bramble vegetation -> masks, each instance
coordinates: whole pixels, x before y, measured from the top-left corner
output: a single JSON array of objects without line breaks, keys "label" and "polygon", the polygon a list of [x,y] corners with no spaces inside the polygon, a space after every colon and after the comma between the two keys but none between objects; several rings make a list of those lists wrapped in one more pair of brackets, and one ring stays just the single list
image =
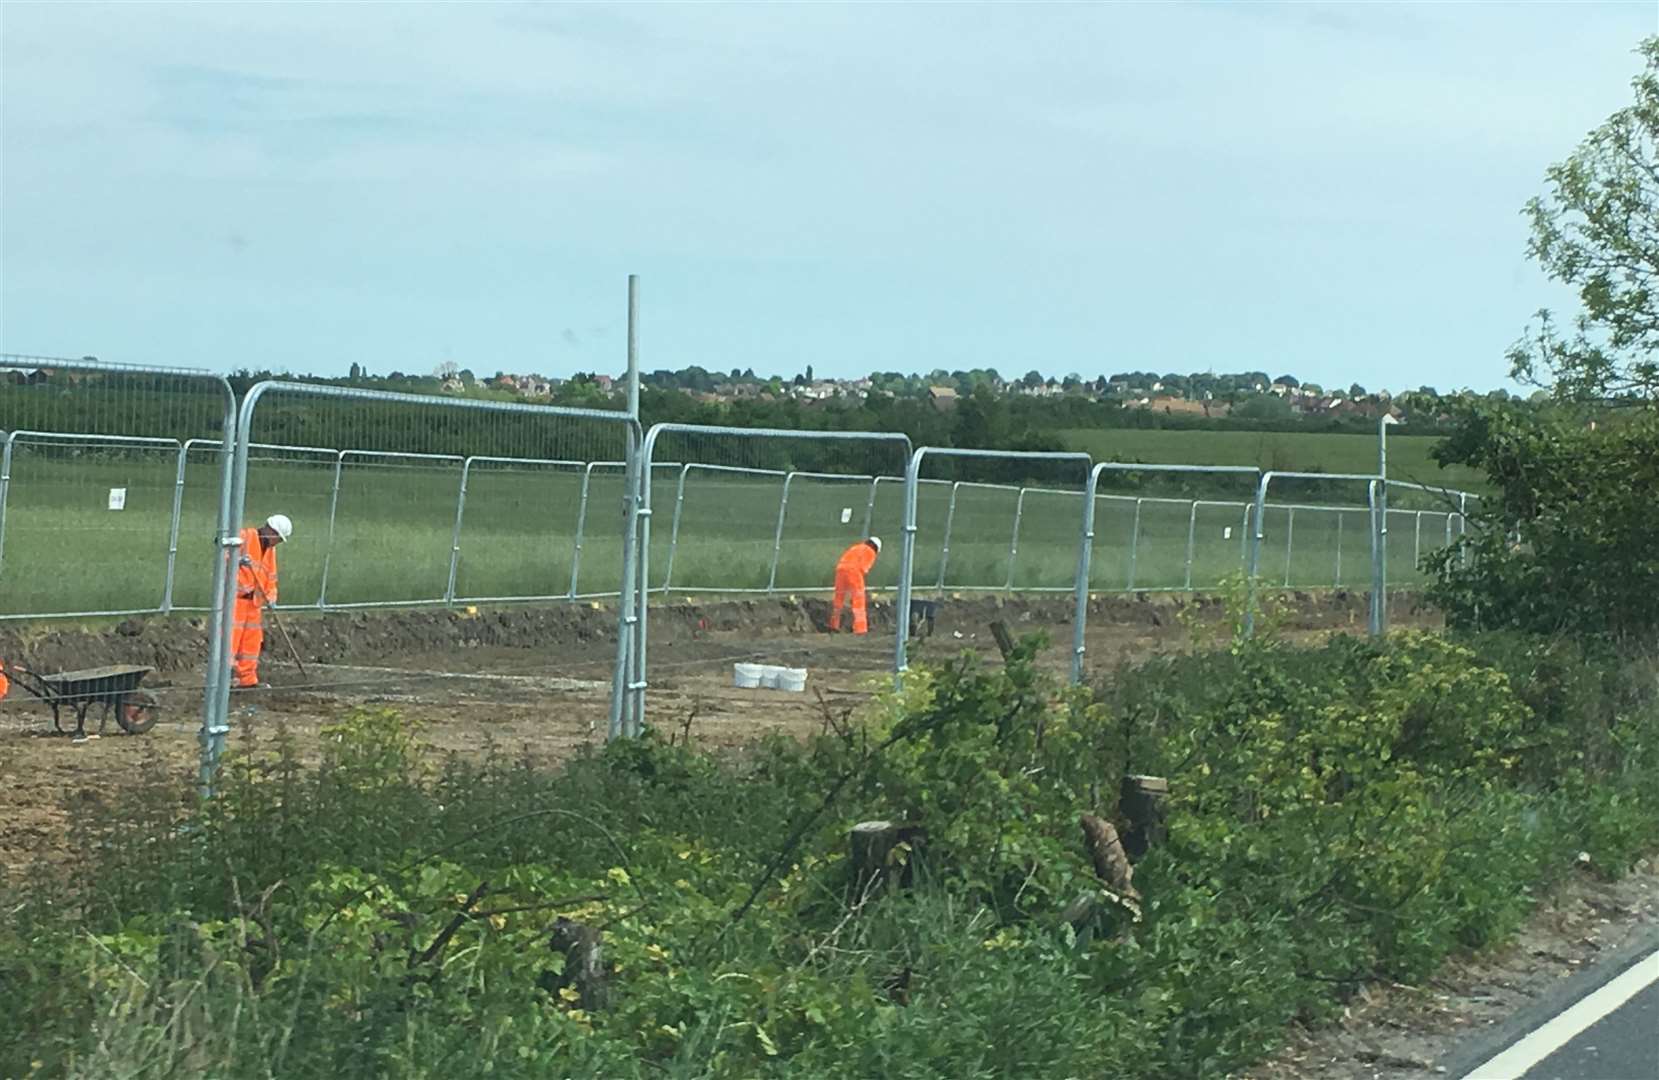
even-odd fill
[{"label": "bramble vegetation", "polygon": [[[1570,644],[1402,635],[1381,644],[1345,639],[1311,650],[1262,639],[1128,669],[1095,692],[1065,690],[1043,673],[1028,641],[1004,668],[961,659],[924,671],[860,715],[826,712],[823,733],[804,744],[771,741],[733,760],[649,736],[548,769],[495,753],[437,761],[393,712],[357,712],[326,733],[320,766],[302,767],[288,739],[239,746],[219,798],[198,807],[158,769],[112,806],[79,806],[74,861],[11,884],[0,941],[0,1076],[604,1076],[1213,1076],[1269,1052],[1290,1020],[1322,1017],[1365,980],[1418,978],[1452,949],[1493,941],[1526,915],[1534,888],[1568,872],[1582,849],[1600,870],[1616,874],[1651,837],[1659,799],[1659,725],[1652,679]],[[1120,777],[1131,771],[1169,778],[1168,836],[1135,866],[1140,914],[1107,899],[1078,829],[1081,813],[1114,816]],[[873,878],[849,865],[847,829],[867,818],[904,823],[905,835]]]}]

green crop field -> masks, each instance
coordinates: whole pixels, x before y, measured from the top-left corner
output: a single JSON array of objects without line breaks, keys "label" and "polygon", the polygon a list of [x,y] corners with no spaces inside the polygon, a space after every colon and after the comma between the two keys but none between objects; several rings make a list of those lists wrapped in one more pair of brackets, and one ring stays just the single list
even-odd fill
[{"label": "green crop field", "polygon": [[[1069,430],[1059,432],[1068,448],[1089,453],[1098,461],[1135,461],[1174,464],[1245,465],[1265,469],[1343,473],[1375,473],[1378,463],[1378,444],[1376,436],[1306,432],[1261,432],[1147,429]],[[1479,473],[1463,467],[1442,468],[1429,456],[1440,438],[1402,434],[1396,429],[1388,437],[1390,479],[1479,491],[1484,487]]]},{"label": "green crop field", "polygon": [[[326,454],[255,457],[249,469],[247,507],[252,520],[280,511],[295,519],[296,534],[280,555],[283,606],[434,603],[452,593],[457,601],[615,593],[620,576],[623,478],[616,466],[592,470],[584,508],[581,467],[477,464],[468,473],[464,508],[456,528],[461,464],[349,455],[340,466]],[[22,443],[15,454],[0,527],[0,615],[157,609],[166,595],[175,499],[179,510],[171,599],[173,607],[203,609],[208,600],[218,479],[218,455],[192,452],[180,484],[174,450],[87,454]],[[871,585],[890,589],[898,580],[903,485],[896,480],[869,481],[795,477],[778,530],[783,478],[692,469],[680,494],[677,468],[663,468],[656,475],[649,568],[652,588],[692,593],[766,589],[790,592],[828,589],[836,555],[869,528],[889,542]],[[915,585],[951,589],[1067,590],[1074,579],[1081,513],[1079,493],[963,484],[954,493],[946,481],[926,481],[919,495]],[[1209,588],[1246,567],[1246,483],[1200,500],[1110,494],[1097,498],[1092,590]],[[1304,587],[1363,585],[1369,577],[1367,513],[1356,503],[1346,506],[1270,507],[1263,525],[1262,574],[1269,581]],[[1416,561],[1457,527],[1444,511],[1403,510],[1390,514],[1389,577],[1402,585],[1417,579]],[[109,509],[110,489],[125,490],[124,508]]]}]

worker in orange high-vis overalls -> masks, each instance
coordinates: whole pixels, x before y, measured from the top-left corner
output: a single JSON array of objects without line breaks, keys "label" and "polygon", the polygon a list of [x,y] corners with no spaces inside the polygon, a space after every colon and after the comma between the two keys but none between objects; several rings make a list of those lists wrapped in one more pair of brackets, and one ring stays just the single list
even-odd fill
[{"label": "worker in orange high-vis overalls", "polygon": [[857,635],[868,634],[866,599],[866,576],[877,560],[881,547],[880,537],[872,537],[850,546],[840,557],[835,568],[833,603],[829,621],[829,629],[834,632],[839,630],[842,607],[850,606],[852,614],[852,632]]},{"label": "worker in orange high-vis overalls", "polygon": [[0,664],[0,700],[4,700],[9,691],[9,681],[6,676],[3,664]]},{"label": "worker in orange high-vis overalls", "polygon": [[277,565],[275,547],[292,536],[292,523],[286,515],[276,514],[268,518],[263,526],[242,529],[240,535],[242,541],[237,576],[232,632],[232,653],[236,688],[251,688],[259,686],[258,663],[263,641],[262,612],[265,606],[275,604],[277,600]]}]

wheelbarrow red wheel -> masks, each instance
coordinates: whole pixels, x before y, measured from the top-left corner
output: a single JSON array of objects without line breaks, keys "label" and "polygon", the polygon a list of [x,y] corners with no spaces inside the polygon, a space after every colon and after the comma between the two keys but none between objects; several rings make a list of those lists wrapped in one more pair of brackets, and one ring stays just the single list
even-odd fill
[{"label": "wheelbarrow red wheel", "polygon": [[129,734],[138,735],[146,733],[154,726],[159,714],[159,701],[153,693],[143,690],[136,690],[123,695],[116,707],[116,718],[120,727]]}]

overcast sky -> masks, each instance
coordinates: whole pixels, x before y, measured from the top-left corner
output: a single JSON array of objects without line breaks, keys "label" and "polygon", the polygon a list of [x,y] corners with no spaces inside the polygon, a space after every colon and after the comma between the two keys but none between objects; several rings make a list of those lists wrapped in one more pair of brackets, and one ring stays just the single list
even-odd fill
[{"label": "overcast sky", "polygon": [[1659,30],[1658,3],[1395,5],[530,5],[30,4],[0,3],[3,89],[0,349],[209,367],[428,372],[447,359],[480,372],[621,370],[626,273],[643,275],[643,366],[850,374],[996,366],[1004,375],[1262,369],[1336,384],[1505,386],[1504,352],[1539,305],[1571,306],[1525,259],[1521,205],[1590,128],[1630,101],[1638,40]]}]

